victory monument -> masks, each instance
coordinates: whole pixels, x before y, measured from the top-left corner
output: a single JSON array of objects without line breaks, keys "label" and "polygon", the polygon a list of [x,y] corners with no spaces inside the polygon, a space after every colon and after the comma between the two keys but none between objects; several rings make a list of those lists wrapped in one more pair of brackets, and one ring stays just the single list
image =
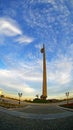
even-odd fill
[{"label": "victory monument", "polygon": [[45,47],[43,43],[43,48],[41,48],[41,52],[43,55],[43,81],[42,92],[41,99],[46,100],[47,96],[47,82],[46,69],[46,60]]}]

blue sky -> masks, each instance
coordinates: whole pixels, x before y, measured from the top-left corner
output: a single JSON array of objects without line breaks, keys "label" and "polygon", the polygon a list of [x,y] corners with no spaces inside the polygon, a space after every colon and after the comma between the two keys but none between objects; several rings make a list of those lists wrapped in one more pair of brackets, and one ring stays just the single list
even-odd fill
[{"label": "blue sky", "polygon": [[40,53],[40,49],[41,49],[44,42],[46,50],[47,74],[47,84],[48,98],[58,97],[62,98],[68,90],[70,93],[70,95],[73,95],[73,0],[20,0],[0,0],[0,89],[9,94],[16,95],[17,95],[18,92],[22,92],[24,97],[29,97],[33,98],[37,94],[41,95],[42,93],[42,54]]}]

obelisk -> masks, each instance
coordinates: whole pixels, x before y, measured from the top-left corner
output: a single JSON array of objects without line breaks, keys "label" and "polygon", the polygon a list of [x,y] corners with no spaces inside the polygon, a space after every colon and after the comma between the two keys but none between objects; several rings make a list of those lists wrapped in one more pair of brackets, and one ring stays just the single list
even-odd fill
[{"label": "obelisk", "polygon": [[46,69],[46,61],[45,48],[44,44],[43,43],[43,48],[41,49],[41,53],[43,53],[43,85],[41,98],[42,99],[46,100],[47,96],[47,82]]}]

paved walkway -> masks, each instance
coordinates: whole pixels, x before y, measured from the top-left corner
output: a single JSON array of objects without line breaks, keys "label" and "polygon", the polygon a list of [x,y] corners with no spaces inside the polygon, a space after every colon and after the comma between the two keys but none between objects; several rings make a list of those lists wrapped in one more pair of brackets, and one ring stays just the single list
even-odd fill
[{"label": "paved walkway", "polygon": [[[61,110],[63,109],[56,106],[50,106],[50,105],[45,107],[41,105],[37,106],[39,105],[34,106],[36,105],[30,106],[32,105],[28,105],[27,107],[21,109],[15,110],[11,109],[11,110],[3,108],[4,107],[0,107],[0,130],[73,130],[73,112],[72,112],[65,110]],[[44,110],[47,110],[43,113],[45,114],[42,114]],[[35,111],[37,111],[37,114],[35,114]],[[31,113],[28,112],[32,111],[31,112]],[[55,108],[55,112],[54,110]]]},{"label": "paved walkway", "polygon": [[[21,109],[14,110],[12,109],[8,109],[1,107],[0,108],[0,112],[3,112],[16,117],[25,118],[23,119],[27,118],[28,120],[28,118],[33,119],[39,119],[46,120],[57,119],[66,117],[73,116],[73,112],[65,110],[61,110],[63,109],[54,105],[50,106],[45,106],[45,107],[41,105],[42,106],[38,105],[33,105],[31,106],[27,105],[29,106]],[[43,113],[44,111],[44,115]]]},{"label": "paved walkway", "polygon": [[19,118],[6,113],[0,112],[0,130],[73,130],[73,116],[63,118],[48,120],[33,119],[31,119],[27,118],[29,119]]}]

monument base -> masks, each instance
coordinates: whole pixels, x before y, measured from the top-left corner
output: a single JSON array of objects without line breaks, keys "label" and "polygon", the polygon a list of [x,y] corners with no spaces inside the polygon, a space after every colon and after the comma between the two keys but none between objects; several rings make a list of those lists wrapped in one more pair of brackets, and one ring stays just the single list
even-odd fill
[{"label": "monument base", "polygon": [[48,100],[44,99],[37,98],[33,99],[33,103],[49,103]]},{"label": "monument base", "polygon": [[40,99],[45,100],[46,100],[47,96],[45,96],[41,95],[40,98]]}]

